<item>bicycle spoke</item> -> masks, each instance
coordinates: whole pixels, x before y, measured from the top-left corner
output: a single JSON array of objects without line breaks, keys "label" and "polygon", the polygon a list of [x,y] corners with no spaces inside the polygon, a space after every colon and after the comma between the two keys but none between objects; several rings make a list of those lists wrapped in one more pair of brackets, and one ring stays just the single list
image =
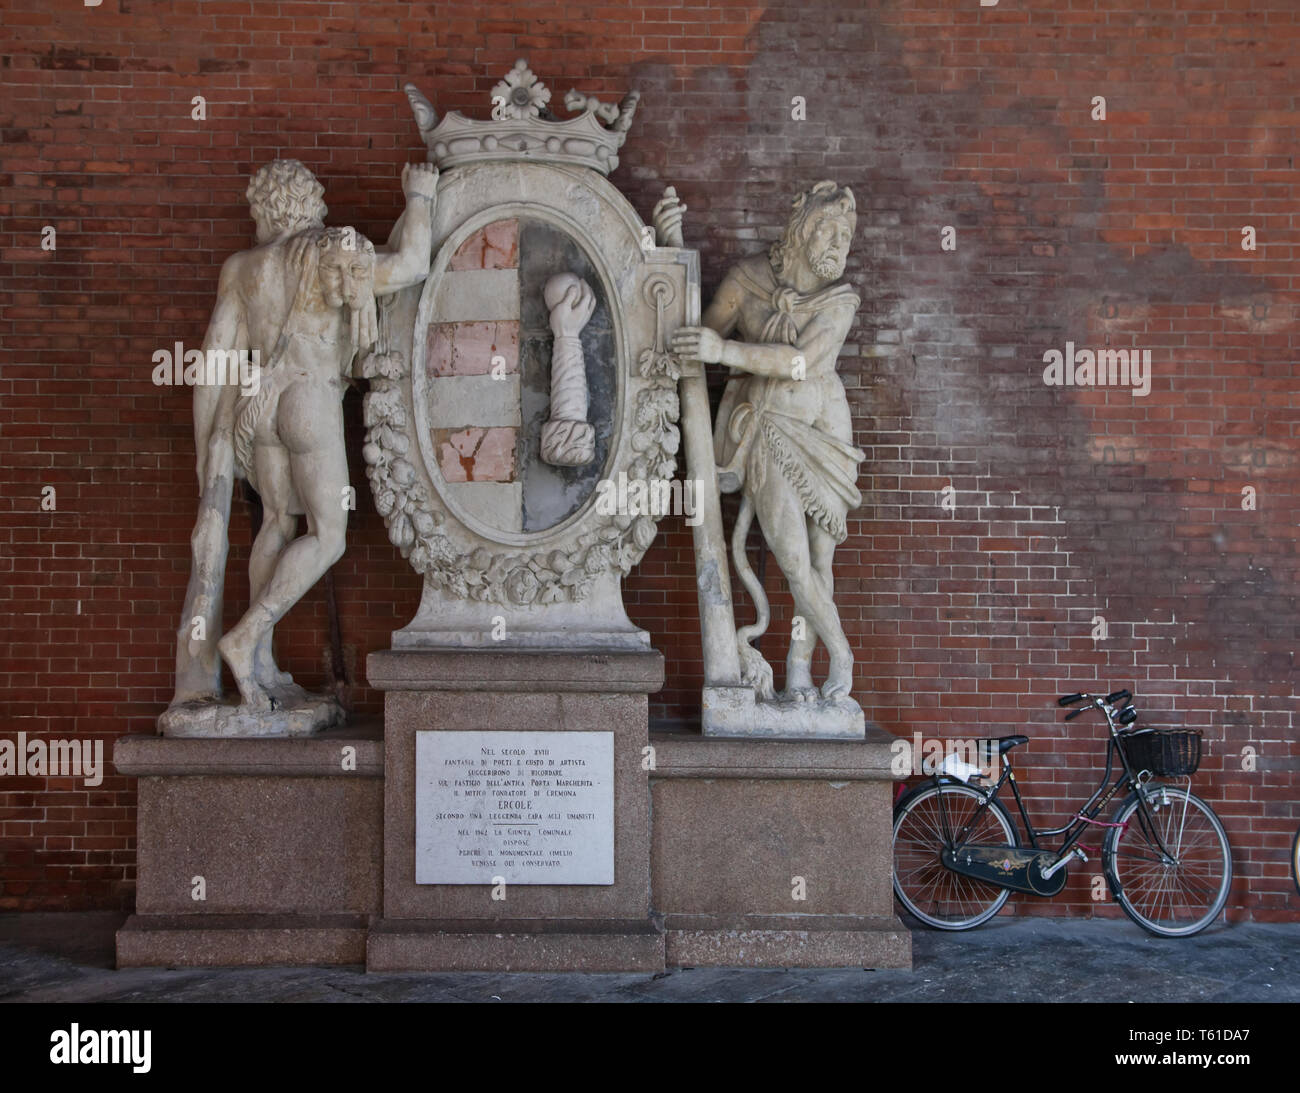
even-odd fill
[{"label": "bicycle spoke", "polygon": [[1151,811],[1146,824],[1136,801],[1123,816],[1126,827],[1118,831],[1111,841],[1110,866],[1119,882],[1118,900],[1127,912],[1148,929],[1168,935],[1184,935],[1198,931],[1215,918],[1225,902],[1230,878],[1230,855],[1223,832],[1208,806],[1182,789],[1159,787],[1144,797]]},{"label": "bicycle spoke", "polygon": [[[951,847],[951,838],[970,824],[984,801],[983,795],[967,787],[944,786],[915,797],[896,818],[894,848],[894,889],[908,910],[927,924],[950,929],[962,929],[985,920],[1001,908],[1009,895],[1005,890],[960,874],[942,865],[942,851]],[[1015,842],[1014,832],[1002,813],[988,807],[965,841],[998,845]]]}]

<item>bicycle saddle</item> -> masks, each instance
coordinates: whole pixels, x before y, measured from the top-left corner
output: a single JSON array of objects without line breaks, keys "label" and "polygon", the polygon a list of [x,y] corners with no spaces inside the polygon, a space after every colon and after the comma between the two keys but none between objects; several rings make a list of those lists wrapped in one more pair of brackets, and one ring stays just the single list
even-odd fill
[{"label": "bicycle saddle", "polygon": [[1024,735],[1011,735],[998,738],[998,749],[1000,755],[1004,755],[1013,748],[1028,742],[1029,738]]}]

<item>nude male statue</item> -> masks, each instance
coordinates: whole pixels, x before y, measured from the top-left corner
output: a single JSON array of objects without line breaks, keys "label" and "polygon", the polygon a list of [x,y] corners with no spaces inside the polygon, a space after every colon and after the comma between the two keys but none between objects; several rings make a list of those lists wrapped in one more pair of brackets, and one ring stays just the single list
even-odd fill
[{"label": "nude male statue", "polygon": [[[278,160],[257,171],[247,191],[259,245],[225,262],[203,349],[256,351],[261,363],[260,384],[252,396],[233,386],[195,388],[194,407],[200,511],[193,538],[193,569],[180,631],[176,692],[171,706],[221,698],[221,655],[232,669],[245,709],[266,711],[298,701],[306,694],[274,666],[271,628],[344,552],[348,481],[341,403],[347,375],[377,336],[375,298],[421,282],[429,270],[432,217],[438,174],[431,165],[406,165],[401,178],[408,205],[385,247],[378,249],[351,228],[324,228],[323,189],[308,169],[295,160]],[[218,642],[232,481],[246,476],[262,496],[265,514],[250,556],[251,607],[236,626]],[[300,514],[307,517],[307,533],[294,539]]]},{"label": "nude male statue", "polygon": [[[811,656],[820,637],[831,656],[829,674],[819,693],[827,700],[850,695],[854,655],[843,631],[833,597],[832,557],[836,546],[846,538],[846,514],[862,503],[855,479],[864,453],[854,447],[850,407],[834,366],[861,300],[849,285],[840,283],[857,219],[853,192],[824,180],[796,198],[785,233],[768,253],[741,261],[728,272],[698,327],[678,329],[671,346],[680,357],[731,366],[733,377],[728,381],[716,419],[715,452],[722,492],[742,491],[742,503],[732,539],[732,556],[738,573],[758,608],[758,622],[737,631],[743,682],[772,699],[771,668],[748,642],[767,628],[769,612],[766,596],[747,562],[744,543],[754,515],[790,587],[804,630],[796,626],[788,654],[785,699],[814,702],[819,696],[811,677]],[[656,210],[658,220],[674,210]]]}]

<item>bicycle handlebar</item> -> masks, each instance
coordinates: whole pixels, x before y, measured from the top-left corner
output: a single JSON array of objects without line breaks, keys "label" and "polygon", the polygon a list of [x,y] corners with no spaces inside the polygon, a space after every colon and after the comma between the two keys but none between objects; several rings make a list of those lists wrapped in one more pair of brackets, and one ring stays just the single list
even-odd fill
[{"label": "bicycle handlebar", "polygon": [[[1091,708],[1113,707],[1117,704],[1128,702],[1133,696],[1128,689],[1121,689],[1108,694],[1103,698],[1086,693],[1074,693],[1060,696],[1057,701],[1062,707],[1074,704],[1088,699],[1088,704],[1066,714],[1064,720],[1069,721],[1081,715]],[[1112,714],[1107,713],[1108,723]]]},{"label": "bicycle handlebar", "polygon": [[[1095,698],[1091,695],[1086,693],[1073,693],[1060,696],[1057,701],[1059,706],[1065,706],[1072,705],[1086,699]],[[1132,695],[1128,689],[1120,689],[1105,696],[1103,701],[1108,705],[1112,705],[1123,700],[1131,699]]]}]

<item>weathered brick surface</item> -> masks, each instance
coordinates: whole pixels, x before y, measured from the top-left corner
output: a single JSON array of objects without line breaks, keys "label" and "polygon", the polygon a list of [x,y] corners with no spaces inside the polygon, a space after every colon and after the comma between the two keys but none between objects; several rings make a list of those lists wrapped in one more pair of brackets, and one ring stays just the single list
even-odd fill
[{"label": "weathered brick surface", "polygon": [[[829,175],[855,189],[860,223],[849,275],[865,299],[841,366],[863,449],[865,502],[837,556],[837,597],[859,657],[859,700],[900,735],[1029,732],[1024,778],[1034,809],[1057,820],[1087,790],[1102,738],[1091,720],[1062,724],[1050,699],[1060,691],[1131,685],[1154,722],[1203,729],[1209,754],[1196,785],[1225,818],[1237,857],[1233,917],[1295,917],[1285,849],[1299,821],[1295,708],[1297,379],[1294,56],[1300,25],[1294,0],[1052,0],[982,9],[976,0],[914,0],[553,4],[181,2],[9,0],[0,16],[0,602],[1,732],[102,735],[148,731],[168,697],[195,503],[189,391],[149,383],[154,349],[201,343],[222,259],[251,241],[243,193],[250,170],[278,155],[303,159],[324,181],[331,221],[383,239],[400,208],[399,165],[424,154],[399,85],[414,78],[439,109],[485,115],[491,87],[519,55],[552,87],[554,105],[571,85],[610,99],[636,85],[645,95],[615,179],[645,216],[667,182],[689,206],[685,235],[702,253],[706,293],[730,262],[775,238],[794,190]],[[132,898],[133,785],[114,774],[99,787],[29,777],[0,784],[0,909],[111,906]],[[390,546],[361,474],[359,399],[346,403],[357,505],[335,581],[356,708],[379,710],[360,667],[415,610],[419,582]],[[660,713],[689,717],[701,683],[689,528],[672,518],[628,584],[630,611],[669,659]],[[1045,386],[1042,354],[1066,345],[1151,349],[1152,390]],[[317,587],[280,626],[283,664],[309,684],[324,678],[325,592]],[[235,502],[227,622],[246,604],[249,512]],[[1090,899],[1088,866],[1055,903],[1014,903],[1024,913],[1113,913]],[[780,657],[791,611],[769,564],[776,619],[764,648]],[[43,227],[57,228],[57,251],[41,250]],[[205,96],[207,120],[192,119],[194,95]]]}]

